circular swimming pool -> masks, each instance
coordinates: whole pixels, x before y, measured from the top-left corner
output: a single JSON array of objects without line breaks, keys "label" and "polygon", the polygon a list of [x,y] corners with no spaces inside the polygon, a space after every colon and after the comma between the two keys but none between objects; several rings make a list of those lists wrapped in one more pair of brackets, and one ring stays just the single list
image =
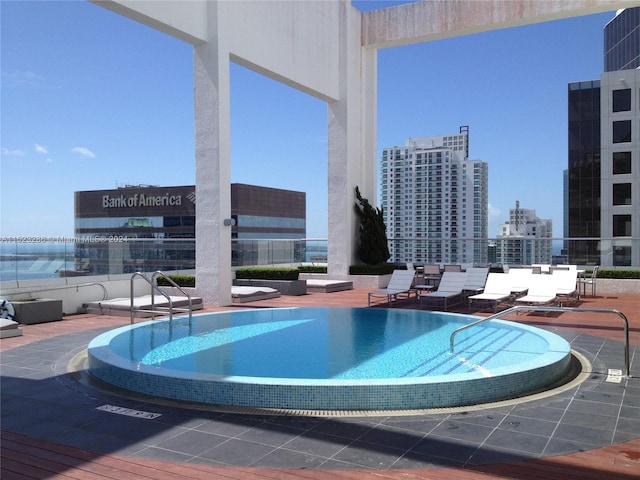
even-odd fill
[{"label": "circular swimming pool", "polygon": [[517,397],[546,387],[565,377],[571,368],[570,346],[563,338],[544,330],[511,322],[491,320],[457,334],[455,353],[449,351],[449,339],[452,331],[479,318],[451,313],[411,310],[355,308],[281,308],[230,311],[194,315],[191,322],[185,317],[142,323],[109,331],[93,339],[88,348],[88,368],[92,376],[122,389],[162,398],[213,405],[305,410],[377,410],[420,409],[471,405]]}]

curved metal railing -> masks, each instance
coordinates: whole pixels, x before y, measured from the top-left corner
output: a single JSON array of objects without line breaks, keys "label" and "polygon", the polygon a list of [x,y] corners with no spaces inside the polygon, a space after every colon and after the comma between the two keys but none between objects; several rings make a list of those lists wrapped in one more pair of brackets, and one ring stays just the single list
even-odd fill
[{"label": "curved metal railing", "polygon": [[451,333],[450,338],[450,352],[454,354],[454,348],[455,336],[462,331],[487,321],[499,318],[511,313],[522,311],[582,312],[613,313],[621,317],[623,321],[624,333],[625,373],[626,377],[630,377],[630,352],[629,341],[628,318],[621,312],[614,309],[581,308],[569,307],[534,306],[515,306],[503,311],[468,324],[458,328]]}]

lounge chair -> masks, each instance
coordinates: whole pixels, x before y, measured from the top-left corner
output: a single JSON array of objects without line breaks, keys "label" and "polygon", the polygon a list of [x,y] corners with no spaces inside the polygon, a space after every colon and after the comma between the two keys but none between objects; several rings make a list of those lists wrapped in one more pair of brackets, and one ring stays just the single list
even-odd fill
[{"label": "lounge chair", "polygon": [[474,302],[484,302],[492,304],[495,313],[499,304],[510,299],[512,296],[510,283],[508,274],[502,273],[489,273],[487,279],[483,293],[468,296],[468,305],[470,310]]},{"label": "lounge chair", "polygon": [[371,306],[371,301],[372,297],[382,296],[386,298],[390,307],[392,302],[398,299],[399,296],[405,295],[409,299],[413,290],[412,286],[415,276],[415,270],[394,270],[389,283],[386,288],[374,291],[368,293],[368,305]]},{"label": "lounge chair", "polygon": [[449,302],[456,299],[460,300],[462,297],[463,290],[467,274],[466,272],[444,272],[441,280],[436,291],[425,294],[420,296],[421,307],[425,301],[428,304],[440,303],[442,301],[445,312],[449,306]]},{"label": "lounge chair", "polygon": [[556,286],[556,293],[559,298],[560,306],[568,301],[576,302],[579,297],[579,293],[577,287],[577,270],[554,270],[551,276],[551,278]]},{"label": "lounge chair", "polygon": [[467,296],[480,293],[484,290],[488,275],[489,271],[489,267],[471,267],[466,269],[466,276],[465,283],[463,287],[463,291]]},{"label": "lounge chair", "polygon": [[538,305],[542,306],[551,304],[557,301],[556,283],[547,275],[530,275],[529,283],[528,287],[527,294],[514,300],[516,304],[525,305]]},{"label": "lounge chair", "polygon": [[462,272],[462,266],[459,264],[445,264],[444,267],[444,272]]},{"label": "lounge chair", "polygon": [[508,272],[511,289],[511,293],[517,297],[525,294],[529,288],[530,280],[533,274],[531,269],[523,268],[510,268]]}]

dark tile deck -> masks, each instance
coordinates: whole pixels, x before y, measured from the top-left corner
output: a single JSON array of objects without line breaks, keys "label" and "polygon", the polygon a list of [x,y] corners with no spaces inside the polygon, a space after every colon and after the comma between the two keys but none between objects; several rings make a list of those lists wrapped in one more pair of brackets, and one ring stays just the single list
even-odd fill
[{"label": "dark tile deck", "polygon": [[[143,468],[149,478],[317,478],[483,478],[536,478],[533,472],[545,472],[546,478],[639,478],[640,467],[640,295],[605,295],[583,299],[582,305],[592,308],[615,308],[628,315],[631,344],[631,377],[614,384],[606,379],[610,369],[623,369],[622,323],[616,315],[568,313],[543,315],[521,314],[513,319],[552,330],[571,342],[572,347],[590,360],[594,371],[584,383],[554,396],[490,408],[407,415],[351,416],[295,416],[259,415],[186,408],[126,397],[92,386],[84,376],[68,374],[69,361],[98,333],[128,323],[128,317],[67,316],[62,322],[24,326],[24,336],[1,340],[2,478],[104,478],[102,468],[112,468],[109,478],[125,478]],[[235,308],[307,305],[366,306],[367,289],[332,293],[315,293],[300,297],[283,297],[247,304]],[[104,404],[162,414],[153,420],[96,410]],[[397,307],[414,308],[416,303],[404,302]]]}]

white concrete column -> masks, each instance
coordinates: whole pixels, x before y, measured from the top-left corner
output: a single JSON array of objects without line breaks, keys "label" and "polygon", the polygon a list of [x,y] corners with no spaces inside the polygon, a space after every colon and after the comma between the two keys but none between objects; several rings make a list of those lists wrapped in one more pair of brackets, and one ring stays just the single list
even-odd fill
[{"label": "white concrete column", "polygon": [[339,100],[328,104],[328,194],[329,198],[328,241],[328,273],[330,278],[343,278],[348,274],[349,266],[357,262],[358,220],[354,207],[355,201],[355,186],[359,187],[362,193],[374,203],[376,199],[376,173],[375,142],[376,56],[375,51],[363,51],[360,42],[360,16],[344,3],[341,15],[339,58]]},{"label": "white concrete column", "polygon": [[224,32],[220,31],[218,4],[213,2],[209,6],[209,42],[194,46],[194,73],[196,184],[196,288],[206,305],[228,305],[232,304],[231,291],[232,280],[231,267],[231,226],[224,226],[224,219],[231,217],[230,168],[230,88],[229,55],[226,45]]}]

